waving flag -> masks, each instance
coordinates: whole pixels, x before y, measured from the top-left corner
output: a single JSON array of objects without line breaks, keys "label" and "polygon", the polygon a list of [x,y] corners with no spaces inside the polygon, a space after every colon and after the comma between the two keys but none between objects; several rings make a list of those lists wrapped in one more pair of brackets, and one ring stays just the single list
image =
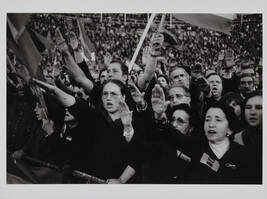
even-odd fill
[{"label": "waving flag", "polygon": [[25,25],[30,16],[30,14],[16,13],[9,14],[11,13],[7,14],[8,22],[9,27],[17,46],[19,51],[21,54],[25,65],[29,71],[32,77],[40,76],[41,77],[43,76],[41,71],[39,70],[38,69],[38,65],[42,58],[42,57],[39,52],[31,38],[26,28],[25,29]]},{"label": "waving flag", "polygon": [[91,58],[92,61],[96,61],[93,59],[95,59],[95,55],[94,54],[96,50],[94,45],[88,37],[83,26],[81,21],[78,15],[75,16],[77,16],[78,26],[79,27],[81,43],[84,51],[84,53],[87,58]]},{"label": "waving flag", "polygon": [[192,25],[197,26],[208,29],[217,31],[222,32],[229,35],[230,33],[230,28],[232,23],[235,18],[236,20],[236,14],[172,14],[172,16],[173,16],[179,20],[181,20]]}]

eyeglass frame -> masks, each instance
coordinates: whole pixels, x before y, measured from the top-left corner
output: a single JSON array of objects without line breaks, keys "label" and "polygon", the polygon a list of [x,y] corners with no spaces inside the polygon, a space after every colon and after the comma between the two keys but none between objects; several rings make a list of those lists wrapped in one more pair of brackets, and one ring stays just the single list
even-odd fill
[{"label": "eyeglass frame", "polygon": [[[123,94],[119,93],[121,94],[113,92],[103,92],[102,95],[102,99],[107,99],[109,95],[111,99],[118,99],[118,96]],[[105,95],[106,94],[108,95]]]},{"label": "eyeglass frame", "polygon": [[177,118],[177,119],[173,117],[171,119],[173,124],[176,120],[176,123],[180,126],[184,125],[185,124],[190,122],[188,121],[184,121],[180,118]]},{"label": "eyeglass frame", "polygon": [[[188,97],[188,96],[181,94],[183,95],[175,94],[173,95],[168,95],[167,98],[169,101],[173,101],[174,100],[174,96],[178,99],[180,100],[181,99],[184,97]],[[179,97],[176,97],[177,96]]]}]

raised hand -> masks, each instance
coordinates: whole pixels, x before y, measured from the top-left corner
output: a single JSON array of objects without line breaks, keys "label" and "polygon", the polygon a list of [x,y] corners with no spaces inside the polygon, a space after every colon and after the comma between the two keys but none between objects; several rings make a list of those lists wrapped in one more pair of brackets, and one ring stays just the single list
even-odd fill
[{"label": "raised hand", "polygon": [[205,77],[201,76],[199,76],[199,78],[198,76],[196,80],[197,82],[198,87],[205,95],[209,95],[209,94],[211,90],[210,85],[208,81]]},{"label": "raised hand", "polygon": [[33,83],[34,82],[42,88],[49,94],[55,97],[60,101],[63,106],[68,107],[72,106],[76,101],[74,97],[66,93],[55,86],[41,81],[36,79],[33,79]]},{"label": "raised hand", "polygon": [[224,60],[225,56],[224,50],[220,50],[219,52],[218,59],[220,61]]},{"label": "raised hand", "polygon": [[163,115],[167,108],[169,103],[170,103],[169,101],[165,101],[165,96],[163,90],[160,86],[159,84],[156,84],[152,91],[152,95],[151,99],[152,107],[154,111],[156,117],[158,118],[162,118]]},{"label": "raised hand", "polygon": [[11,156],[11,158],[20,160],[21,159],[22,159],[25,154],[26,153],[22,150],[18,150],[14,152]]},{"label": "raised hand", "polygon": [[142,94],[137,87],[136,88],[135,84],[129,84],[128,86],[132,97],[134,101],[138,104],[144,102],[144,93],[145,95],[144,91]]},{"label": "raised hand", "polygon": [[151,52],[150,48],[152,47],[146,46],[147,47],[143,48],[142,59],[142,64],[145,65],[147,64],[149,56],[150,56],[150,50]]},{"label": "raised hand", "polygon": [[156,32],[154,33],[153,34],[151,39],[151,43],[150,41],[151,45],[150,54],[155,56],[159,56],[161,53],[161,49],[163,45],[164,39],[164,35],[160,32]]},{"label": "raised hand", "polygon": [[62,35],[58,27],[55,32],[55,42],[60,52],[63,52],[67,53],[68,51],[68,47],[66,43],[65,44],[65,40]]},{"label": "raised hand", "polygon": [[58,88],[56,86],[48,84],[48,83],[38,80],[33,78],[33,82],[34,82],[42,88],[49,94],[51,95],[55,95],[56,91]]},{"label": "raised hand", "polygon": [[74,32],[72,32],[68,35],[70,35],[70,40],[69,44],[73,50],[76,50],[78,48],[78,44],[79,44],[78,40]]},{"label": "raised hand", "polygon": [[119,103],[120,105],[119,110],[122,123],[125,126],[131,126],[132,124],[132,111],[130,111],[127,105],[124,101],[120,101]]},{"label": "raised hand", "polygon": [[45,119],[42,119],[43,123],[42,121],[42,128],[45,132],[46,130],[47,135],[51,135],[54,131],[54,121]]},{"label": "raised hand", "polygon": [[109,66],[113,59],[112,55],[108,52],[104,55],[104,64],[107,68]]},{"label": "raised hand", "polygon": [[20,64],[17,68],[17,72],[15,74],[20,78],[26,82],[26,84],[29,84],[31,80],[31,77],[29,72],[25,65]]}]

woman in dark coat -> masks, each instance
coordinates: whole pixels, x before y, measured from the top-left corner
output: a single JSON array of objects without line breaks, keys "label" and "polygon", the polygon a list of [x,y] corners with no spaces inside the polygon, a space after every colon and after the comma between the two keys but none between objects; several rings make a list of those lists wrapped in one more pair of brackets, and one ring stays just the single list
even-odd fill
[{"label": "woman in dark coat", "polygon": [[58,99],[69,111],[76,119],[78,121],[86,122],[90,131],[93,136],[92,157],[80,157],[83,158],[92,158],[92,175],[107,180],[107,183],[125,183],[129,181],[139,168],[142,155],[142,143],[141,138],[143,131],[142,121],[135,117],[134,113],[130,112],[128,107],[125,102],[126,87],[120,80],[111,80],[103,87],[102,100],[104,109],[102,111],[88,106],[80,102],[70,95],[69,95],[56,87],[52,86],[40,81],[36,80],[34,81],[38,83]]},{"label": "woman in dark coat", "polygon": [[152,104],[155,115],[154,116],[161,134],[162,138],[166,140],[170,145],[174,146],[181,151],[186,154],[191,158],[191,167],[189,172],[188,183],[209,184],[233,184],[248,183],[247,172],[248,174],[247,165],[247,161],[243,147],[232,141],[229,137],[234,132],[236,117],[232,108],[227,105],[218,102],[210,105],[205,113],[204,129],[205,135],[196,138],[187,136],[183,134],[176,129],[166,120],[166,116],[164,112],[169,102],[165,102],[163,91],[159,86],[156,86],[153,91],[152,100]]},{"label": "woman in dark coat", "polygon": [[234,140],[245,148],[251,163],[249,164],[250,168],[250,173],[249,171],[250,179],[250,183],[261,184],[262,182],[262,172],[263,146],[262,115],[262,93],[259,91],[254,91],[249,94],[244,101],[243,114],[244,120],[246,124],[246,129],[236,134]]}]

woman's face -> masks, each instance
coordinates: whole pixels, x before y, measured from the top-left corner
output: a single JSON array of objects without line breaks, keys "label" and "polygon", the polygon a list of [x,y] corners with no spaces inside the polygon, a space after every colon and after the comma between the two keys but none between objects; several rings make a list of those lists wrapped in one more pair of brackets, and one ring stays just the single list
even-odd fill
[{"label": "woman's face", "polygon": [[105,85],[103,89],[102,98],[103,104],[106,110],[110,113],[114,113],[118,111],[120,106],[119,103],[122,99],[123,102],[125,100],[125,96],[122,96],[120,87],[115,84],[111,82]]},{"label": "woman's face", "polygon": [[164,87],[168,86],[167,85],[166,79],[163,77],[159,77],[158,80],[160,84]]},{"label": "woman's face", "polygon": [[253,127],[262,125],[262,96],[255,96],[251,98],[247,101],[247,102],[245,106],[245,110],[244,112],[246,121],[248,122],[249,126]]},{"label": "woman's face", "polygon": [[229,104],[229,106],[233,107],[236,115],[239,119],[241,116],[242,110],[241,112],[241,107],[238,103],[237,104],[235,100],[232,100]]},{"label": "woman's face", "polygon": [[40,105],[37,101],[36,106],[34,110],[34,111],[36,115],[38,120],[46,119],[45,118],[45,116],[44,111],[41,105]]},{"label": "woman's face", "polygon": [[224,112],[219,108],[211,108],[207,111],[204,124],[204,128],[205,134],[207,138],[210,142],[217,143],[227,139],[227,135],[229,135],[232,133],[230,129],[229,128],[229,124]]},{"label": "woman's face", "polygon": [[173,121],[172,124],[174,127],[182,133],[184,134],[188,134],[190,129],[189,121],[190,117],[184,110],[177,110],[173,112],[172,121]]}]

